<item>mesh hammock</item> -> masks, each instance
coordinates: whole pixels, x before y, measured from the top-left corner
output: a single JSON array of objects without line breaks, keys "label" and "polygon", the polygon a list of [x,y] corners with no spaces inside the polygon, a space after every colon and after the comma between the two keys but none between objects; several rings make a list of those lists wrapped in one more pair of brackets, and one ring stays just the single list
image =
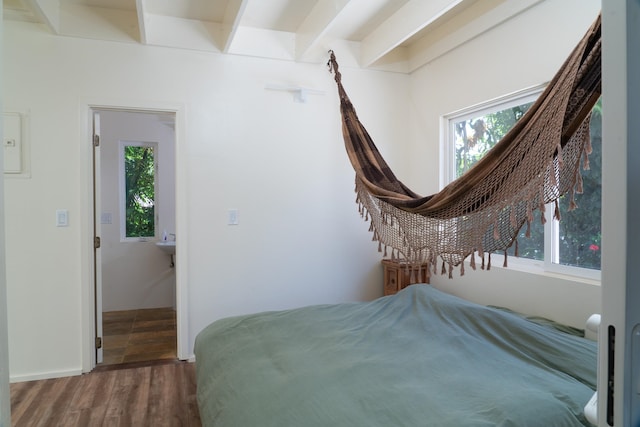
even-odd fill
[{"label": "mesh hammock", "polygon": [[339,95],[345,148],[356,174],[356,191],[360,214],[371,222],[370,230],[385,256],[389,247],[392,259],[402,259],[408,264],[428,264],[427,275],[437,272],[438,257],[442,260],[442,272],[452,276],[453,267],[460,266],[460,273],[464,275],[464,260],[470,256],[470,267],[476,269],[476,253],[482,260],[482,268],[490,266],[492,253],[504,251],[506,267],[507,249],[515,243],[521,228],[526,225],[528,237],[535,210],[540,211],[540,221],[545,222],[545,204],[555,202],[554,218],[560,219],[558,199],[566,194],[570,197],[570,210],[575,209],[574,194],[583,192],[580,168],[589,169],[588,155],[591,151],[589,128],[590,112],[601,93],[601,26],[599,16],[537,100],[507,134],[465,174],[437,193],[429,196],[419,196],[398,180],[378,151],[372,139],[358,118],[354,107],[345,91],[334,53],[330,50],[329,69],[334,73]]}]

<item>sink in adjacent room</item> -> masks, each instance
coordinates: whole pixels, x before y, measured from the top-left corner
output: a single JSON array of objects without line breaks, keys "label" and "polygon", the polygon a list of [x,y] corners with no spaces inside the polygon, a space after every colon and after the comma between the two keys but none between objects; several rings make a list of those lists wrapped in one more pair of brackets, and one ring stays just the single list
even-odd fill
[{"label": "sink in adjacent room", "polygon": [[174,241],[160,241],[156,243],[157,248],[158,247],[166,253],[170,255],[176,254],[175,253],[176,242]]}]

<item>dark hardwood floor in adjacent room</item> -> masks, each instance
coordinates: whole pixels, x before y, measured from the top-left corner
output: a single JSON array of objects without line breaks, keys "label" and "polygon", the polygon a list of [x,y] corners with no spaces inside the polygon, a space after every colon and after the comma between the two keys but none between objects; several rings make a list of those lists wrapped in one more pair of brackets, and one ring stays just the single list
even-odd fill
[{"label": "dark hardwood floor in adjacent room", "polygon": [[116,426],[174,426],[197,427],[201,426],[196,398],[195,370],[193,363],[173,361],[153,362],[148,366],[123,369],[109,369],[99,370],[83,375],[53,379],[15,383],[10,385],[12,420],[12,426],[60,426],[69,427]]},{"label": "dark hardwood floor in adjacent room", "polygon": [[176,311],[172,308],[155,308],[134,310],[103,312],[103,365],[109,365],[135,362],[172,359],[177,359],[176,346]]}]

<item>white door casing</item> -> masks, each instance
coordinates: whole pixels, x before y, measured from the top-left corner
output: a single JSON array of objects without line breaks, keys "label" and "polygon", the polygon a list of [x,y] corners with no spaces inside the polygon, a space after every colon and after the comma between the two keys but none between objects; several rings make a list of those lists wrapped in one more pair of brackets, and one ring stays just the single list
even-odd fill
[{"label": "white door casing", "polygon": [[93,134],[91,139],[93,148],[93,226],[94,248],[94,302],[95,336],[94,343],[96,350],[96,364],[102,363],[103,359],[103,351],[102,338],[103,334],[102,317],[102,266],[100,242],[101,228],[100,213],[102,212],[101,205],[101,192],[100,132],[100,112],[92,110],[93,126]]},{"label": "white door casing", "polygon": [[188,243],[186,216],[187,196],[186,166],[182,159],[186,159],[185,116],[185,106],[181,104],[168,103],[141,102],[137,100],[113,104],[93,99],[82,102],[81,107],[84,117],[88,118],[83,132],[86,140],[92,142],[86,144],[85,158],[89,160],[88,167],[82,169],[83,181],[87,183],[83,224],[82,239],[84,243],[82,277],[86,278],[86,285],[83,289],[83,299],[84,303],[83,314],[83,372],[90,372],[102,358],[102,351],[98,352],[95,348],[96,338],[102,334],[102,284],[97,282],[101,276],[100,265],[100,250],[96,251],[94,256],[94,237],[99,229],[101,220],[100,198],[94,185],[94,171],[99,180],[99,149],[94,152],[93,143],[94,123],[95,113],[101,110],[115,110],[135,112],[150,112],[173,113],[175,120],[176,208],[176,228],[177,240],[180,248],[175,255],[176,288],[175,293],[177,332],[177,356],[181,361],[193,358],[189,343],[187,283],[187,271],[186,266]]}]

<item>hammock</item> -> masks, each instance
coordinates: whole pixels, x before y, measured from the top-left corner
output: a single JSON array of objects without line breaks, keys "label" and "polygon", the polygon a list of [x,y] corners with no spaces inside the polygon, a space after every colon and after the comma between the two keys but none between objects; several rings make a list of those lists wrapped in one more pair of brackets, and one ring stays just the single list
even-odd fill
[{"label": "hammock", "polygon": [[537,100],[507,134],[465,174],[437,193],[429,196],[420,196],[398,180],[378,151],[373,141],[360,121],[344,88],[334,53],[330,50],[329,69],[334,73],[340,99],[343,135],[347,153],[356,174],[356,193],[361,215],[371,222],[370,230],[386,258],[391,247],[391,259],[401,259],[411,265],[428,264],[427,275],[436,270],[438,258],[442,259],[442,273],[448,272],[451,278],[453,267],[460,265],[460,272],[464,275],[464,260],[469,256],[471,268],[476,269],[476,252],[481,258],[484,269],[486,253],[490,270],[491,253],[504,250],[506,267],[507,249],[515,243],[521,228],[526,224],[528,237],[534,211],[539,210],[541,222],[545,222],[545,204],[555,202],[554,218],[560,219],[558,199],[567,193],[570,198],[570,210],[575,209],[574,193],[582,193],[581,162],[584,170],[589,168],[588,155],[591,151],[589,128],[590,112],[601,93],[601,29],[599,16]]}]

